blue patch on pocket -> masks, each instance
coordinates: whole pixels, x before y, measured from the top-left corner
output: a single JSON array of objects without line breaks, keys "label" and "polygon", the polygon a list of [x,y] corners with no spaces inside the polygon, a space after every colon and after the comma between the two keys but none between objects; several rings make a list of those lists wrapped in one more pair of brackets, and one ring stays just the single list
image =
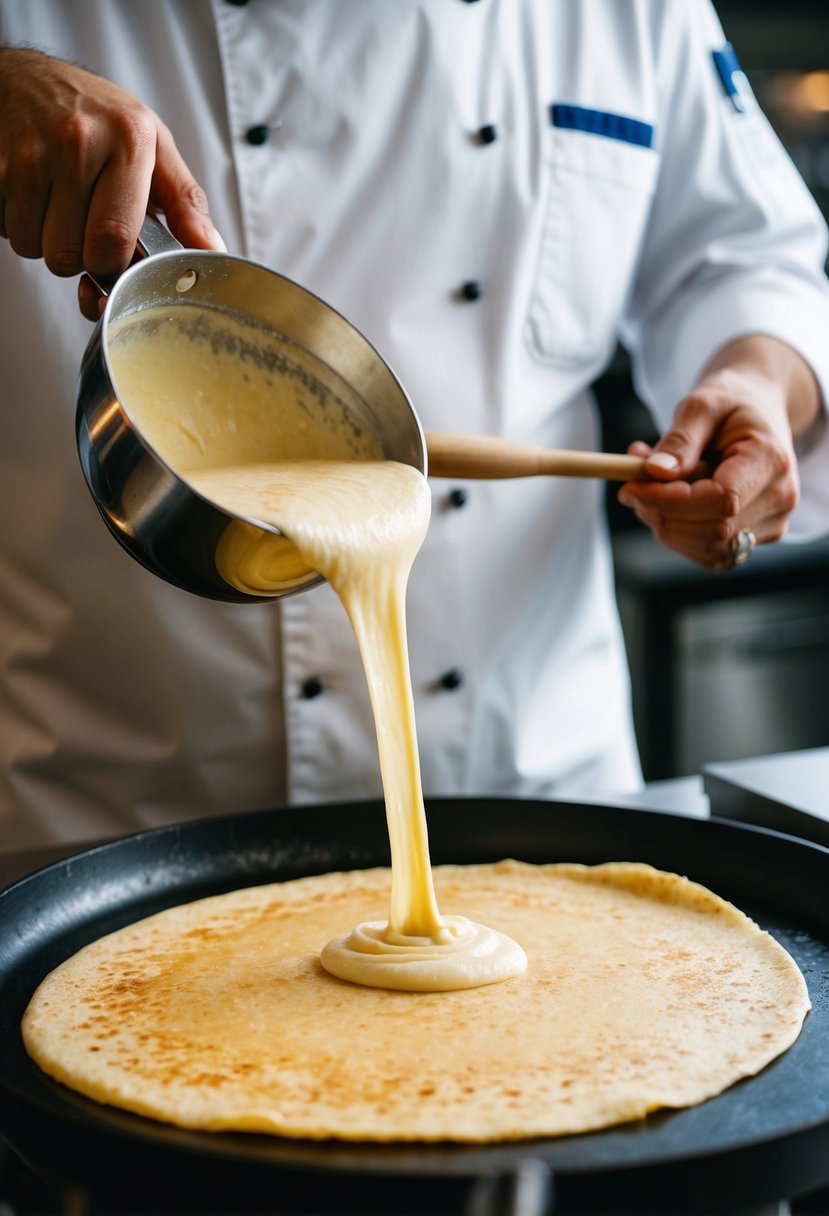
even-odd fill
[{"label": "blue patch on pocket", "polygon": [[652,146],[654,130],[653,125],[628,116],[562,103],[556,103],[550,106],[550,122],[558,128],[576,130],[648,148]]},{"label": "blue patch on pocket", "polygon": [[726,43],[721,50],[712,52],[712,58],[724,89],[736,110],[742,113],[746,108],[743,95],[743,91],[745,87],[745,77],[733,47],[731,43]]}]

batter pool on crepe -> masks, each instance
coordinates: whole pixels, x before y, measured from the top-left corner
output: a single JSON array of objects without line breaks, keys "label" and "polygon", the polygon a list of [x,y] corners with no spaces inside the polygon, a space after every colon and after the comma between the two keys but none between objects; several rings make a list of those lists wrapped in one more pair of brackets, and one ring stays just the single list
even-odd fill
[{"label": "batter pool on crepe", "polygon": [[91,944],[52,973],[36,992],[22,1024],[27,1048],[46,1073],[95,1099],[189,1128],[264,1131],[282,1136],[372,1141],[490,1142],[585,1132],[640,1118],[652,1110],[697,1104],[761,1069],[794,1042],[810,1003],[801,974],[784,949],[731,904],[683,878],[634,864],[536,866],[506,861],[495,865],[434,868],[435,889],[440,903],[498,925],[526,948],[530,966],[518,980],[449,992],[408,993],[342,983],[320,967],[319,948],[345,923],[381,917],[389,899],[387,869],[330,874],[243,890],[170,909]]}]

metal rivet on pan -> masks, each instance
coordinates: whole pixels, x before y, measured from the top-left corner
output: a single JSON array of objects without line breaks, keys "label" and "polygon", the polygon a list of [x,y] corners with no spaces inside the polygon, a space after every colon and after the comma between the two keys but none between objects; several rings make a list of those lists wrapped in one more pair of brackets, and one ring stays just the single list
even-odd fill
[{"label": "metal rivet on pan", "polygon": [[184,293],[190,290],[196,284],[198,277],[197,273],[193,270],[189,270],[180,276],[175,285],[176,289],[179,293]]}]

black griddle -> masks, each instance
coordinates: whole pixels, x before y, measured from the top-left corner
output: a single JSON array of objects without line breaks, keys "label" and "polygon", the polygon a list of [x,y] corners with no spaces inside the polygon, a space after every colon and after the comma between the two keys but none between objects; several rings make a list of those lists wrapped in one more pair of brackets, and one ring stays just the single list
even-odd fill
[{"label": "black griddle", "polygon": [[[456,1213],[489,1209],[496,1182],[544,1167],[554,1179],[549,1208],[561,1213],[736,1212],[783,1197],[792,1198],[829,1184],[829,850],[779,833],[723,820],[700,820],[661,812],[514,799],[427,799],[432,862],[487,862],[510,856],[531,862],[636,860],[685,874],[738,905],[789,949],[805,974],[813,1006],[796,1045],[758,1075],[697,1106],[591,1134],[480,1147],[457,1145],[396,1146],[299,1141],[246,1134],[189,1132],[96,1104],[51,1081],[28,1059],[18,1027],[32,990],[51,969],[92,939],[171,905],[249,885],[389,862],[385,811],[379,802],[245,813],[146,832],[106,844],[48,866],[0,894],[0,1131],[14,1150],[42,1175],[80,1186],[123,1210],[163,1211],[259,1213]],[[504,1027],[505,1051],[516,1028]]]}]

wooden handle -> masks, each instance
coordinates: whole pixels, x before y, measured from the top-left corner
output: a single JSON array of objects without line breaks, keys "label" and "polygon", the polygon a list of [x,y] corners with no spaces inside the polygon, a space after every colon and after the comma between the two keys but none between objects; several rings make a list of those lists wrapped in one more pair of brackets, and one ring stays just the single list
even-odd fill
[{"label": "wooden handle", "polygon": [[471,436],[429,432],[426,436],[429,476],[456,479],[491,479],[549,475],[599,478],[612,481],[627,481],[643,477],[644,460],[639,457],[601,453],[547,449],[490,436]]}]

